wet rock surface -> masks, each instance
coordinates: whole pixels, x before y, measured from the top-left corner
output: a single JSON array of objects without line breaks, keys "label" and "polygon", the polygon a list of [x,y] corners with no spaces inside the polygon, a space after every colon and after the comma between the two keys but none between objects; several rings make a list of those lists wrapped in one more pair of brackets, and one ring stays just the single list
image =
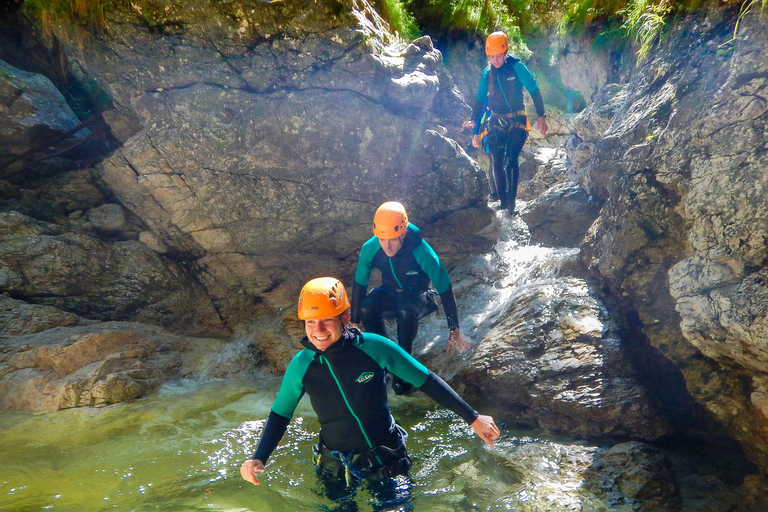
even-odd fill
[{"label": "wet rock surface", "polygon": [[[249,358],[247,350],[229,352],[225,349],[232,343],[222,340],[184,337],[172,334],[157,327],[143,324],[122,322],[105,322],[82,326],[68,326],[71,320],[63,315],[59,326],[35,333],[12,336],[3,335],[0,356],[0,408],[44,412],[85,406],[98,407],[122,402],[149,394],[171,378],[234,377],[247,374],[256,362]],[[229,353],[231,358],[220,356]]]}]

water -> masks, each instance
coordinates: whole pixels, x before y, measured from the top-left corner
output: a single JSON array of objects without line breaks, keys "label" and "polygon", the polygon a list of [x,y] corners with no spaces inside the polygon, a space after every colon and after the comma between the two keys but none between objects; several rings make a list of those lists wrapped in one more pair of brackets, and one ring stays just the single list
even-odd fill
[{"label": "water", "polygon": [[[334,510],[336,505],[319,493],[311,456],[319,425],[307,399],[303,399],[287,432],[256,487],[240,479],[239,466],[254,450],[281,379],[265,372],[248,382],[211,379],[167,384],[152,397],[101,409],[77,409],[42,415],[0,412],[0,511],[171,511],[292,512]],[[548,437],[534,431],[502,428],[502,435],[493,448],[487,447],[462,420],[419,394],[406,397],[389,396],[393,414],[409,434],[409,452],[413,460],[413,510],[424,512],[503,511],[545,512],[581,511],[586,512],[627,511],[635,509],[585,487],[585,471],[604,450],[590,442]],[[474,340],[482,339],[489,326],[525,288],[563,279],[562,269],[578,254],[576,249],[546,248],[527,245],[525,224],[499,211],[499,240],[493,253],[473,258],[451,272],[455,290],[465,299],[460,301],[462,330]],[[687,454],[675,461],[686,511],[707,510],[711,512],[733,510],[739,498],[720,471]],[[441,353],[447,333],[444,316],[438,313],[423,320],[414,350],[422,356],[437,346]],[[433,358],[429,366],[446,378],[462,366],[462,357]],[[361,511],[371,510],[370,495],[360,491],[355,498]],[[583,279],[571,279],[569,285],[588,293]]]},{"label": "water", "polygon": [[[280,379],[266,374],[249,384],[215,381],[166,385],[153,397],[102,409],[78,409],[43,415],[0,413],[0,511],[200,510],[294,512],[333,509],[333,503],[319,494],[311,456],[318,426],[307,399],[303,400],[287,433],[256,488],[240,479],[239,466],[255,447]],[[391,396],[394,415],[410,434],[409,449],[415,463],[412,472],[414,487],[412,494],[415,510],[431,511],[482,510],[604,510],[597,498],[580,490],[579,470],[590,463],[595,448],[584,444],[556,442],[506,430],[494,449],[486,446],[463,421],[419,394],[406,398]],[[370,510],[369,497],[364,491],[356,497],[361,510]]]}]

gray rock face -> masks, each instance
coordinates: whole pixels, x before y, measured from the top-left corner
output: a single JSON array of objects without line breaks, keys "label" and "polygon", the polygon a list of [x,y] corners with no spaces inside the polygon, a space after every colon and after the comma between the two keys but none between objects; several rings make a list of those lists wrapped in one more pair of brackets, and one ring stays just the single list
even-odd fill
[{"label": "gray rock face", "polygon": [[586,487],[607,495],[609,505],[616,507],[627,506],[629,510],[665,510],[669,511],[681,509],[678,484],[675,478],[672,463],[661,453],[651,446],[636,442],[616,444],[605,453],[601,453],[585,472]]},{"label": "gray rock face", "polygon": [[221,332],[223,327],[220,319],[205,293],[198,287],[190,286],[183,270],[170,264],[143,244],[133,241],[107,243],[83,232],[70,231],[58,225],[38,221],[16,212],[0,212],[0,281],[5,292],[15,297],[22,297],[29,302],[56,307],[88,318],[104,320],[131,319],[162,325],[168,325],[188,333]]},{"label": "gray rock face", "polygon": [[108,322],[90,326],[50,328],[38,333],[4,338],[0,361],[0,408],[47,412],[76,407],[109,405],[142,396],[156,389],[169,378],[211,376],[223,378],[246,374],[254,362],[245,351],[238,351],[236,360],[212,355],[226,353],[227,341],[198,338],[187,338],[171,334],[157,327],[134,323]]},{"label": "gray rock face", "polygon": [[531,243],[538,243],[549,246],[575,247],[579,246],[585,234],[599,213],[599,205],[582,187],[575,183],[562,183],[554,186],[541,196],[531,203],[523,214],[523,218],[528,225],[531,235]]},{"label": "gray rock face", "polygon": [[[351,275],[361,243],[370,236],[370,222],[377,205],[386,200],[401,200],[409,210],[413,222],[431,235],[440,253],[441,222],[473,218],[472,223],[458,222],[451,228],[451,250],[440,255],[473,253],[488,247],[488,242],[473,235],[476,225],[490,222],[485,175],[456,142],[444,136],[446,124],[458,125],[465,113],[463,100],[442,66],[442,56],[427,36],[405,45],[394,40],[367,1],[252,3],[247,10],[232,4],[198,1],[165,9],[120,5],[111,14],[112,38],[94,37],[83,51],[68,51],[77,72],[97,81],[111,96],[118,108],[107,116],[124,145],[100,165],[99,172],[122,206],[144,222],[144,244],[170,257],[183,257],[193,277],[201,283],[225,321],[234,327],[254,319],[256,303],[263,312],[291,305],[303,281],[321,274]],[[155,19],[163,35],[147,33],[144,19]]]},{"label": "gray rock face", "polygon": [[[676,364],[694,400],[739,441],[750,458],[768,473],[768,379],[768,350],[765,343],[768,312],[768,289],[764,284],[768,251],[766,223],[768,148],[768,58],[768,28],[755,10],[741,20],[738,37],[733,40],[733,12],[713,9],[704,19],[689,19],[672,30],[667,45],[641,66],[621,93],[624,98],[607,129],[593,146],[591,158],[584,168],[584,187],[591,192],[603,190],[607,201],[583,249],[584,259],[614,297],[620,297],[624,318],[639,323],[649,343]],[[582,141],[593,136],[582,133]]]},{"label": "gray rock face", "polygon": [[608,81],[610,72],[610,55],[605,51],[596,51],[593,47],[591,40],[570,38],[564,43],[565,47],[559,56],[560,74],[563,83],[567,88],[579,91],[589,106],[593,102],[600,103],[600,99],[596,97]]},{"label": "gray rock face", "polygon": [[[42,75],[23,71],[12,66],[4,61],[0,61],[0,160],[22,154],[38,146],[43,142],[53,139],[78,126],[80,122],[59,91],[49,79]],[[83,129],[75,135],[85,137],[89,130]]]},{"label": "gray rock face", "polygon": [[493,326],[473,353],[470,364],[458,372],[454,381],[467,393],[481,397],[483,402],[491,402],[506,414],[530,419],[539,427],[548,431],[586,437],[629,437],[650,440],[658,439],[672,431],[645,392],[634,379],[634,372],[621,350],[620,339],[599,304],[588,296],[586,284],[580,279],[563,277],[556,280],[528,285],[515,291],[514,300],[510,300],[498,314],[499,321],[488,320]]}]

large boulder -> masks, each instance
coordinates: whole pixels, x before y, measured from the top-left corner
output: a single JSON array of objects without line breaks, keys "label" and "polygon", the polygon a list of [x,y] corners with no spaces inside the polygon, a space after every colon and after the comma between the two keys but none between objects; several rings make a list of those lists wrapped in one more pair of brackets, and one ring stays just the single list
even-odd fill
[{"label": "large boulder", "polygon": [[[584,175],[585,189],[596,183],[608,199],[583,248],[583,257],[612,299],[617,317],[636,339],[648,341],[641,362],[648,382],[684,425],[701,425],[702,418],[715,420],[727,434],[739,440],[748,456],[768,475],[768,352],[765,345],[768,310],[768,290],[764,284],[768,259],[768,233],[766,229],[768,148],[765,135],[768,130],[768,60],[768,28],[755,9],[740,18],[738,37],[733,37],[734,10],[713,9],[704,16],[692,16],[669,32],[667,42],[638,68],[621,94],[624,99],[601,139],[593,144],[591,159]],[[704,414],[679,400],[688,392]],[[640,354],[641,343],[633,344]]]},{"label": "large boulder", "polygon": [[[63,95],[48,78],[41,74],[24,71],[0,60],[0,164],[40,147],[55,146],[75,128],[81,124],[78,118],[66,102]],[[76,140],[85,138],[90,131],[84,128],[71,134]]]},{"label": "large boulder", "polygon": [[108,322],[85,326],[56,327],[36,333],[14,336],[3,336],[0,357],[0,409],[15,409],[36,412],[47,412],[76,407],[110,405],[146,395],[172,377],[216,377],[220,378],[246,375],[255,362],[243,345],[241,351],[227,351],[228,341],[202,338],[188,338],[172,334],[160,328],[143,324],[122,322]]},{"label": "large boulder", "polygon": [[360,246],[370,235],[370,221],[377,206],[386,199],[403,201],[413,222],[423,229],[448,266],[459,257],[487,249],[491,242],[474,234],[490,221],[486,175],[446,133],[466,116],[466,106],[428,36],[406,43],[395,38],[366,0],[254,2],[247,5],[198,0],[180,5],[160,3],[117,4],[107,13],[110,37],[94,35],[81,48],[61,41],[72,73],[82,81],[95,81],[110,97],[116,109],[103,114],[123,146],[99,165],[99,173],[119,202],[146,227],[138,239],[170,259],[182,259],[193,280],[202,284],[224,320],[234,328],[293,303],[303,280],[330,273],[349,280]]},{"label": "large boulder", "polygon": [[531,243],[537,243],[549,246],[578,247],[593,221],[597,218],[599,211],[599,204],[578,184],[572,182],[555,185],[530,204],[522,215],[529,228],[531,235]]},{"label": "large boulder", "polygon": [[547,281],[529,285],[517,291],[504,302],[489,330],[472,354],[470,363],[458,372],[453,382],[466,393],[476,396],[484,403],[493,403],[503,416],[527,420],[549,432],[586,437],[629,437],[638,439],[655,440],[672,433],[672,429],[659,412],[654,402],[635,379],[633,369],[623,353],[619,336],[599,302],[589,297],[586,284],[579,279],[562,277],[554,281]]},{"label": "large boulder", "polygon": [[17,212],[0,212],[0,288],[13,297],[23,297],[26,302],[51,306],[95,320],[136,320],[174,328],[182,332],[198,334],[220,334],[227,330],[204,290],[189,281],[183,268],[167,260],[138,241],[106,242],[85,232],[71,231],[61,226],[36,220]]}]

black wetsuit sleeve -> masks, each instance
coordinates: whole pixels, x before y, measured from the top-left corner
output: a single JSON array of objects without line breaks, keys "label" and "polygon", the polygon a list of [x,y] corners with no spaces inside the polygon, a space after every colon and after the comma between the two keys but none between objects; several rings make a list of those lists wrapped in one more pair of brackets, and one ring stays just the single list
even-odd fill
[{"label": "black wetsuit sleeve", "polygon": [[478,416],[478,413],[468,404],[444,381],[438,376],[430,371],[427,380],[419,389],[436,402],[446,408],[452,411],[464,419],[468,424],[472,424]]},{"label": "black wetsuit sleeve", "polygon": [[537,89],[534,93],[531,94],[532,99],[538,116],[540,117],[545,115],[545,109],[542,95],[540,90]]},{"label": "black wetsuit sleeve", "polygon": [[482,115],[484,108],[484,103],[476,99],[472,105],[472,113],[471,120],[477,123],[480,119]]},{"label": "black wetsuit sleeve", "polygon": [[455,296],[451,284],[446,291],[440,294],[441,301],[444,309],[449,330],[454,330],[459,328],[459,318]]},{"label": "black wetsuit sleeve", "polygon": [[256,459],[260,460],[265,464],[269,457],[278,445],[284,434],[290,421],[290,418],[286,418],[273,412],[270,412],[260,439],[252,459]]},{"label": "black wetsuit sleeve", "polygon": [[355,281],[353,284],[352,298],[351,303],[351,313],[350,322],[352,323],[359,324],[361,320],[360,308],[362,301],[366,294],[367,290],[367,286],[361,285]]}]

